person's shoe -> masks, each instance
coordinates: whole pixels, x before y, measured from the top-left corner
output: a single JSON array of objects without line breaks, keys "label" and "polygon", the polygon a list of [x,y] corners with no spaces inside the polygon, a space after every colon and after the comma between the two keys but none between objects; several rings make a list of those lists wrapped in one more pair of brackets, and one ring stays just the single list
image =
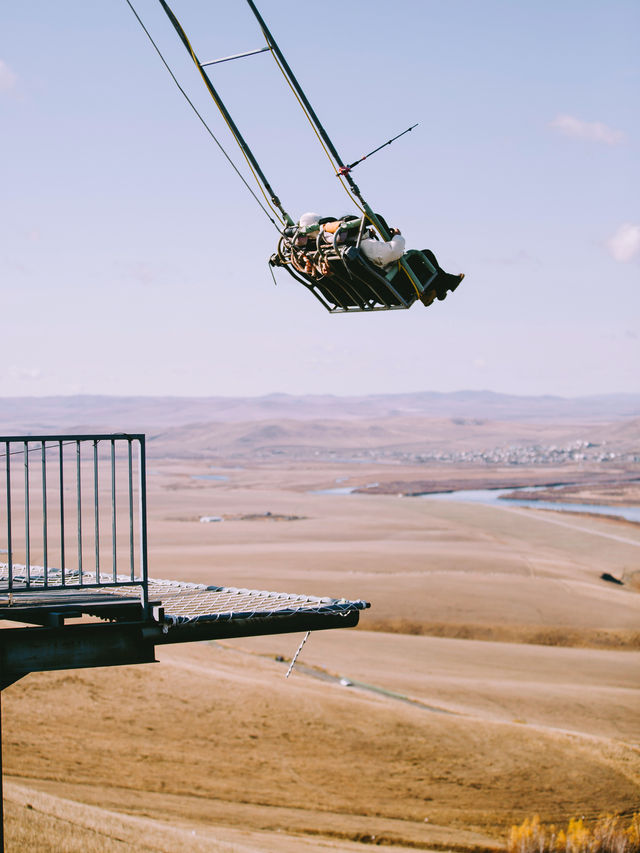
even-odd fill
[{"label": "person's shoe", "polygon": [[457,276],[458,280],[454,286],[449,289],[452,293],[459,285],[465,277],[465,273],[462,273]]},{"label": "person's shoe", "polygon": [[420,297],[421,302],[426,306],[424,307],[429,307],[434,301],[436,297],[436,292],[435,288],[432,288],[423,292]]}]

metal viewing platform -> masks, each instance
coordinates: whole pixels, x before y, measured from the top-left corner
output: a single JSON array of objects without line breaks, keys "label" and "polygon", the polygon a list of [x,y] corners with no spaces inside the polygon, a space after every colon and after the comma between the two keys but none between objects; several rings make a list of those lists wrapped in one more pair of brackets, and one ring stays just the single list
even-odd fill
[{"label": "metal viewing platform", "polygon": [[0,454],[5,482],[0,518],[6,545],[0,548],[0,619],[15,626],[0,629],[0,690],[30,672],[151,662],[155,660],[154,646],[192,641],[356,626],[366,602],[148,578],[145,437],[141,434],[0,436]]},{"label": "metal viewing platform", "polygon": [[[0,691],[30,672],[151,663],[158,645],[205,640],[350,627],[356,625],[366,602],[163,580],[148,578],[146,463],[144,434],[102,434],[98,435],[54,435],[0,436],[0,472],[4,472],[4,489],[0,478],[0,624]],[[4,849],[2,790],[2,745],[0,712],[0,850]]]}]

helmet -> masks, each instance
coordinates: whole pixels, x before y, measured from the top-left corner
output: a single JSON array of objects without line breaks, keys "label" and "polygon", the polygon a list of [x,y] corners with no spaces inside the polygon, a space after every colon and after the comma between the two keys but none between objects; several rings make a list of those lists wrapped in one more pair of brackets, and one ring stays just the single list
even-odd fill
[{"label": "helmet", "polygon": [[298,224],[300,229],[308,228],[319,223],[320,217],[318,214],[311,212],[306,212],[301,216]]}]

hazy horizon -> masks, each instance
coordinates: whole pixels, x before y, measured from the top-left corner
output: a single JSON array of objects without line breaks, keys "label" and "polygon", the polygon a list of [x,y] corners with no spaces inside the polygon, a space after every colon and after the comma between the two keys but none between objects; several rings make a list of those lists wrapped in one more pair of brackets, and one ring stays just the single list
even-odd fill
[{"label": "hazy horizon", "polygon": [[303,391],[293,392],[278,390],[243,394],[237,393],[203,394],[158,393],[76,392],[45,394],[0,394],[0,400],[21,399],[64,399],[87,398],[138,399],[253,399],[280,397],[303,398],[309,397],[345,399],[363,399],[377,397],[400,397],[428,395],[453,397],[463,395],[489,396],[522,399],[545,399],[574,400],[628,398],[640,398],[640,390],[591,392],[587,394],[521,393],[501,391],[489,388],[460,388],[444,391],[429,389],[419,389],[400,391],[380,391],[365,393]]}]

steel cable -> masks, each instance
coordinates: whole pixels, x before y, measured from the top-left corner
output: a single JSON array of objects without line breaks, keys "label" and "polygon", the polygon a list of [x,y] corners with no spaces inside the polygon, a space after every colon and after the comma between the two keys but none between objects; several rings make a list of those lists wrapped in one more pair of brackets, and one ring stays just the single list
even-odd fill
[{"label": "steel cable", "polygon": [[147,37],[153,46],[165,67],[179,90],[186,100],[211,137],[261,209],[265,215],[280,234],[281,229],[256,194],[222,145],[178,81],[176,77],[159,48],[130,1],[131,0],[125,0]]}]

